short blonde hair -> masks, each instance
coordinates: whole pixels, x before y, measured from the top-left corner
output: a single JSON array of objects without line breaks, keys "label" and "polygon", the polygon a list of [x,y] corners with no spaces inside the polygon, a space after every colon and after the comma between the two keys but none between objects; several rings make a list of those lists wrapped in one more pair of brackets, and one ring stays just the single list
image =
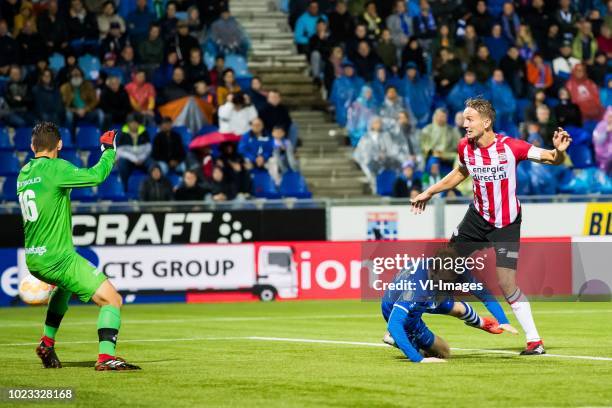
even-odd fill
[{"label": "short blonde hair", "polygon": [[495,121],[496,115],[495,109],[493,107],[490,101],[486,100],[487,99],[476,97],[478,98],[469,98],[465,103],[466,108],[471,108],[477,111],[483,118],[487,118],[491,120],[491,127]]}]

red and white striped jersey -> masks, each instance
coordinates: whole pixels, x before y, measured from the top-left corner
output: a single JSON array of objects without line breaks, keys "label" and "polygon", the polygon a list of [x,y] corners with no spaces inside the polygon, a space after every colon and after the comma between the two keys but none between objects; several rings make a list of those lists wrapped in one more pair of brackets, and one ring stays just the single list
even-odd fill
[{"label": "red and white striped jersey", "polygon": [[458,151],[460,162],[469,172],[473,180],[474,204],[475,208],[486,221],[498,228],[506,226],[515,220],[520,210],[520,203],[516,196],[517,181],[516,168],[519,162],[528,159],[540,159],[542,149],[534,146],[524,141],[496,134],[494,142],[485,147],[478,147],[466,137],[459,140]]}]

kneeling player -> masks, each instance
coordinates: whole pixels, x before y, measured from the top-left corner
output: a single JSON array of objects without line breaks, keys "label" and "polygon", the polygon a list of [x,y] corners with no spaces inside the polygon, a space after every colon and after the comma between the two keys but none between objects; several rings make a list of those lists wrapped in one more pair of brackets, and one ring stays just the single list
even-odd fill
[{"label": "kneeling player", "polygon": [[33,128],[31,147],[36,157],[23,167],[18,177],[17,189],[22,210],[25,236],[26,263],[33,276],[56,287],[50,298],[44,328],[44,334],[36,351],[45,368],[61,368],[61,364],[55,352],[55,337],[62,319],[67,310],[70,298],[74,294],[83,302],[94,301],[100,308],[98,320],[99,354],[95,367],[96,371],[140,369],[115,356],[115,349],[120,323],[120,308],[123,300],[103,273],[75,252],[72,241],[70,194],[72,188],[100,185],[111,172],[116,155],[114,147],[115,132],[111,131],[104,133],[101,138],[102,156],[96,165],[88,169],[81,169],[57,157],[62,145],[58,128],[54,123],[45,122],[37,125]]}]

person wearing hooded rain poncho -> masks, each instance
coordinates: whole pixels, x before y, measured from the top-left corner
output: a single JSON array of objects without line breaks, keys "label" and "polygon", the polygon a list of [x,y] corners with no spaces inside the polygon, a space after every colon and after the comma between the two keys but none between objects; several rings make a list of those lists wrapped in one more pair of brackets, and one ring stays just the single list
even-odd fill
[{"label": "person wearing hooded rain poncho", "polygon": [[350,62],[343,62],[343,74],[338,78],[334,80],[332,87],[332,91],[329,99],[335,109],[335,118],[337,123],[341,126],[346,126],[348,106],[356,99],[360,91],[364,84],[364,80],[355,75],[354,65]]},{"label": "person wearing hooded rain poncho", "polygon": [[417,121],[417,126],[422,127],[428,123],[433,102],[434,90],[434,85],[432,80],[425,76],[421,76],[418,71],[416,64],[409,62],[406,66],[406,75],[403,80],[402,92],[406,106],[409,106]]},{"label": "person wearing hooded rain poncho", "polygon": [[369,86],[363,86],[359,98],[350,105],[348,112],[347,128],[352,147],[356,146],[363,135],[367,132],[370,121],[375,115],[377,109],[372,90]]}]

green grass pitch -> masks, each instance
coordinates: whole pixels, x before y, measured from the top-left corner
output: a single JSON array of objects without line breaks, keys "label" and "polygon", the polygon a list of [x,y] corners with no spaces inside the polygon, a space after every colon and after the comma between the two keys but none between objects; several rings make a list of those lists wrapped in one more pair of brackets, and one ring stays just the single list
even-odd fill
[{"label": "green grass pitch", "polygon": [[[94,372],[93,367],[97,352],[96,318],[98,309],[93,306],[71,306],[58,335],[57,351],[66,368],[58,370],[43,370],[33,348],[40,334],[45,309],[41,307],[0,309],[0,387],[74,387],[76,399],[69,403],[42,405],[92,407],[127,406],[131,407],[216,406],[331,406],[364,407],[385,406],[515,407],[612,406],[612,303],[532,303],[535,318],[549,353],[560,356],[522,357],[515,354],[523,345],[523,336],[492,335],[467,327],[458,320],[444,316],[426,316],[425,320],[433,331],[447,340],[456,349],[448,364],[409,364],[397,349],[379,346],[385,327],[377,303],[353,301],[307,301],[301,302],[198,304],[128,305],[124,307],[117,354],[143,367],[141,372]],[[339,342],[306,342],[305,339]],[[512,323],[519,327],[513,316],[508,313]],[[561,356],[587,356],[582,359]]]}]

